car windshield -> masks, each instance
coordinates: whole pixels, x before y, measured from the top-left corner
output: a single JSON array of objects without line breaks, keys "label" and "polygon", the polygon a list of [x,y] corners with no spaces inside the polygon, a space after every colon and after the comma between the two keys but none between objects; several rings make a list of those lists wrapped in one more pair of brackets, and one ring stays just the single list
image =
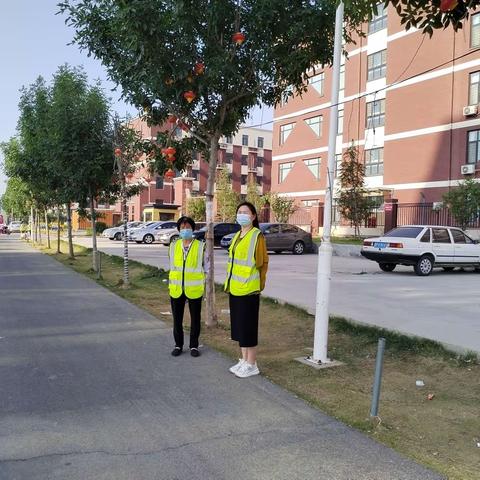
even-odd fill
[{"label": "car windshield", "polygon": [[392,237],[411,238],[415,238],[423,231],[424,227],[400,227],[394,229],[390,231],[383,236],[388,237]]}]

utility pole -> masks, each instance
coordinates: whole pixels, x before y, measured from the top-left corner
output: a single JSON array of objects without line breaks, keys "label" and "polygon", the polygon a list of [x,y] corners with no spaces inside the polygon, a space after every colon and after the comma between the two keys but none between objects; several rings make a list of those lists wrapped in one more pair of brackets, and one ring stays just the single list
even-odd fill
[{"label": "utility pole", "polygon": [[319,247],[318,260],[315,322],[313,356],[310,360],[316,364],[326,364],[332,362],[327,356],[330,294],[332,250],[330,239],[331,233],[331,223],[333,196],[333,187],[336,149],[336,140],[338,129],[338,109],[342,44],[343,24],[344,4],[341,0],[337,6],[335,24],[334,53],[332,72],[332,92],[330,114],[327,177],[327,181],[324,205],[323,232],[321,246]]}]

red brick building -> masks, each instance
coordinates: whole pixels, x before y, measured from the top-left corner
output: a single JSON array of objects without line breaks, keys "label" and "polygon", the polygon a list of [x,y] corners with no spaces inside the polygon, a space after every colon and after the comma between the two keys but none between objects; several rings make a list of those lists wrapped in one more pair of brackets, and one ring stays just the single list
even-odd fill
[{"label": "red brick building", "polygon": [[[443,193],[468,176],[480,177],[480,118],[477,114],[480,95],[480,13],[472,15],[462,30],[456,33],[451,29],[435,31],[432,39],[415,29],[404,31],[394,8],[380,10],[374,20],[364,27],[365,38],[357,38],[357,45],[345,45],[349,58],[344,58],[341,72],[340,117],[336,147],[337,163],[341,161],[341,155],[352,142],[359,146],[360,156],[366,167],[366,185],[381,203],[383,197],[398,199],[399,203],[412,202],[424,203],[441,201]],[[308,91],[301,97],[291,97],[274,111],[272,190],[295,198],[305,210],[322,201],[325,195],[331,87],[331,69],[319,68],[310,73]]]},{"label": "red brick building", "polygon": [[[138,195],[128,200],[128,214],[129,220],[167,220],[176,218],[185,211],[187,196],[201,196],[205,194],[208,172],[208,164],[199,154],[195,154],[191,164],[186,172],[177,172],[177,177],[171,180],[158,176],[150,178],[146,171],[139,174],[146,179],[149,186]],[[231,174],[233,190],[246,195],[247,184],[251,179],[257,182],[259,193],[266,193],[271,189],[272,143],[272,131],[256,128],[245,128],[240,129],[235,136],[221,139],[218,160],[219,166],[224,165]],[[144,138],[155,139],[160,127],[148,127],[145,122],[136,119],[133,124],[136,129],[141,132]],[[177,135],[186,135],[183,131],[178,128]],[[119,203],[115,209],[120,210]]]}]

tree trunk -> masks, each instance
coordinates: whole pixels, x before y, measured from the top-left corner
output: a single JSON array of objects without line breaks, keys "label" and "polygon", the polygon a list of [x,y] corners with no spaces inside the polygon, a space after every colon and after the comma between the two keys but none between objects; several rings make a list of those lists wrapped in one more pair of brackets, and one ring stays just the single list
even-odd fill
[{"label": "tree trunk", "polygon": [[38,237],[39,243],[42,244],[42,236],[41,223],[41,219],[40,212],[41,211],[37,210],[37,219]]},{"label": "tree trunk", "polygon": [[129,286],[129,255],[128,244],[127,225],[128,217],[127,202],[127,198],[125,190],[125,186],[126,185],[122,184],[122,203],[123,225],[123,283],[123,287],[126,288]]},{"label": "tree trunk", "polygon": [[75,259],[73,246],[72,227],[71,208],[71,204],[69,201],[67,204],[67,230],[69,249],[69,257],[71,259]]},{"label": "tree trunk", "polygon": [[206,320],[205,322],[207,326],[215,326],[217,323],[217,317],[215,301],[214,266],[214,259],[213,214],[214,184],[215,185],[219,135],[216,135],[211,138],[210,145],[210,154],[206,195],[206,213],[207,231],[205,236],[206,240],[206,259],[209,264],[209,269],[206,280]]},{"label": "tree trunk", "polygon": [[30,242],[33,243],[34,241],[34,209],[32,204],[30,211]]},{"label": "tree trunk", "polygon": [[57,253],[60,254],[61,252],[61,245],[60,234],[61,218],[61,214],[60,205],[58,205],[57,210]]},{"label": "tree trunk", "polygon": [[92,234],[92,264],[94,272],[98,272],[98,251],[97,247],[96,226],[96,216],[95,212],[94,203],[93,191],[94,190],[90,189],[90,212],[91,216]]},{"label": "tree trunk", "polygon": [[50,249],[51,247],[50,236],[50,232],[48,220],[48,213],[46,208],[45,210],[45,222],[46,228],[47,244],[47,248]]}]

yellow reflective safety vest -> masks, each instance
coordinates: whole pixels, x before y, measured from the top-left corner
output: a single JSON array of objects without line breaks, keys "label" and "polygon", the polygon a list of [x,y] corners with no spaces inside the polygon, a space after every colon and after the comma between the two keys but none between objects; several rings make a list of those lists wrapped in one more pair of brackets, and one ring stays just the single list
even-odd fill
[{"label": "yellow reflective safety vest", "polygon": [[194,238],[191,243],[185,259],[182,241],[183,240],[179,239],[170,245],[169,255],[170,257],[169,287],[170,297],[179,298],[184,291],[186,297],[192,299],[200,298],[204,294],[205,276],[203,267],[204,243]]},{"label": "yellow reflective safety vest", "polygon": [[255,253],[260,230],[254,227],[241,239],[237,242],[241,232],[239,230],[232,240],[229,250],[229,256],[227,268],[227,278],[224,286],[225,290],[228,288],[231,294],[237,296],[241,296],[260,291],[260,275],[256,266]]}]

